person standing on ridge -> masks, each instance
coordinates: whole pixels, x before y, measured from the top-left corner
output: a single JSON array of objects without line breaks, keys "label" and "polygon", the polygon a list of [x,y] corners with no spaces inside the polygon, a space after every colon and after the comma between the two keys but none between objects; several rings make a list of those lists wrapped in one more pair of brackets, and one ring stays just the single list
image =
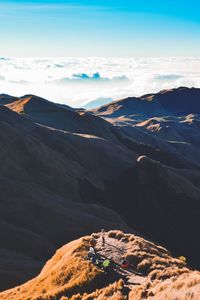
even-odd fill
[{"label": "person standing on ridge", "polygon": [[93,239],[91,240],[90,241],[90,245],[88,255],[90,257],[95,257],[96,255],[95,247],[96,245],[96,241],[97,240]]},{"label": "person standing on ridge", "polygon": [[91,246],[90,246],[88,254],[89,257],[95,257],[96,255],[95,249]]},{"label": "person standing on ridge", "polygon": [[102,245],[106,244],[105,243],[105,232],[103,228],[101,231],[101,232]]}]

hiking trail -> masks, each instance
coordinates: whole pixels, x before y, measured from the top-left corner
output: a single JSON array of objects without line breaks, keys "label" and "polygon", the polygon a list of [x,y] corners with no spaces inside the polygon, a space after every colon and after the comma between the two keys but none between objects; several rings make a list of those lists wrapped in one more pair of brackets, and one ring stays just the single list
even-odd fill
[{"label": "hiking trail", "polygon": [[97,254],[101,255],[101,256],[109,259],[114,263],[114,267],[113,270],[118,273],[123,280],[124,280],[127,287],[132,288],[132,286],[143,284],[146,280],[146,277],[135,270],[134,271],[134,266],[131,266],[126,269],[121,267],[121,262],[127,251],[126,247],[126,243],[123,242],[110,237],[109,238],[106,234],[105,239],[105,243],[103,243],[101,238],[98,239],[95,247]]}]

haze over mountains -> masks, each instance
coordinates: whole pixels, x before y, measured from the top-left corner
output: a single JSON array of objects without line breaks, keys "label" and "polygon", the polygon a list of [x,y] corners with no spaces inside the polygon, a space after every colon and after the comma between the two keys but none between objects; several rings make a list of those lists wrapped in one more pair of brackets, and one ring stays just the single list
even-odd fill
[{"label": "haze over mountains", "polygon": [[101,97],[96,99],[95,99],[91,101],[90,101],[83,105],[83,108],[87,109],[90,110],[88,109],[93,109],[107,104],[113,101],[113,99],[111,98],[105,97]]},{"label": "haze over mountains", "polygon": [[104,228],[109,230],[115,228],[136,232],[164,245],[175,255],[185,255],[194,267],[200,268],[199,259],[200,245],[199,241],[200,229],[200,132],[200,89],[181,88],[163,91],[153,94],[119,100],[90,111],[75,109],[48,101],[33,95],[26,95],[22,97],[0,96],[0,139],[1,143],[0,152],[1,167],[0,172],[0,207],[1,211],[0,220],[1,258],[0,289],[4,290],[26,281],[37,274],[46,260],[51,257],[57,248],[71,240]]}]

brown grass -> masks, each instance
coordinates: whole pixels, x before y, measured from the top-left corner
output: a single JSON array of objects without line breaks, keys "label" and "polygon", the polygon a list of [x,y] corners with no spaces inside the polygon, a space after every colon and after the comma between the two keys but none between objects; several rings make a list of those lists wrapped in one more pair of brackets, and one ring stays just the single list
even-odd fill
[{"label": "brown grass", "polygon": [[[58,250],[51,260],[47,262],[39,276],[23,285],[7,291],[0,293],[0,299],[5,300],[88,300],[104,300],[108,299],[115,300],[123,300],[127,299],[127,290],[124,285],[124,281],[121,279],[114,282],[109,282],[109,277],[105,277],[104,273],[88,261],[84,259],[87,253],[90,244],[90,240],[95,238],[98,239],[101,235],[98,233],[88,237],[79,239],[70,243]],[[173,258],[167,250],[143,239],[143,238],[118,231],[108,231],[108,236],[123,244],[126,251],[126,257],[129,261],[132,268],[142,273],[145,280],[139,285],[131,286],[132,290],[129,294],[129,300],[140,300],[144,299],[155,300],[185,300],[190,299],[195,300],[199,300],[200,290],[200,273],[196,271],[192,271],[187,268],[183,262],[176,258]]]},{"label": "brown grass", "polygon": [[39,276],[32,280],[21,286],[3,293],[0,293],[0,299],[21,300],[30,298],[31,300],[58,299],[64,294],[68,296],[83,291],[89,290],[94,288],[101,284],[103,273],[100,269],[98,269],[88,261],[83,259],[86,254],[89,247],[89,238],[81,239],[70,243],[58,250],[52,259],[47,262]]}]

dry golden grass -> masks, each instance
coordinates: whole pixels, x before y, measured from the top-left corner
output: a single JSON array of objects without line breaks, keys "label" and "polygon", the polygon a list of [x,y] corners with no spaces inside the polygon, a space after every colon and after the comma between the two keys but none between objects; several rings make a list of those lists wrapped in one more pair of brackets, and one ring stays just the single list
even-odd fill
[{"label": "dry golden grass", "polygon": [[[159,260],[157,266],[152,260],[152,265],[154,270],[149,273],[147,277],[147,282],[140,286],[133,289],[130,294],[130,300],[152,299],[153,300],[186,300],[188,299],[199,300],[200,290],[200,273],[192,271],[185,267],[174,258],[174,264],[170,264],[173,262],[166,260],[166,264],[165,268],[159,265]],[[148,268],[149,266],[149,260],[148,262]]]},{"label": "dry golden grass", "polygon": [[135,235],[127,234],[120,231],[108,231],[107,236],[113,239],[113,244],[123,245],[126,250],[126,257],[133,269],[140,271],[143,275],[144,281],[134,286],[130,284],[131,292],[127,290],[122,279],[118,279],[114,282],[99,269],[98,269],[91,263],[84,259],[87,253],[91,239],[100,237],[99,232],[89,237],[85,237],[70,243],[59,249],[53,257],[47,262],[39,276],[23,285],[7,291],[0,293],[0,300],[84,300],[104,300],[108,299],[115,300],[126,300],[129,292],[129,300],[136,300],[147,299],[152,300],[187,300],[185,299],[199,300],[200,290],[200,272],[189,270],[181,260],[172,257],[168,251],[164,248]]},{"label": "dry golden grass", "polygon": [[[109,299],[116,300],[124,300],[126,299],[122,292],[124,284],[123,280],[120,280],[112,284],[108,285],[109,286],[102,289],[98,289],[94,292],[89,294],[89,295],[85,293],[83,295],[79,294],[71,297],[70,300],[90,300],[94,299],[103,300]],[[67,299],[62,299],[65,300]]]},{"label": "dry golden grass", "polygon": [[84,239],[80,239],[70,243],[58,250],[51,260],[47,262],[39,276],[32,280],[21,286],[2,293],[0,293],[0,299],[18,300],[27,299],[35,300],[52,299],[59,299],[63,295],[71,295],[76,294],[79,292],[84,292],[88,290],[92,290],[100,285],[102,276],[104,275],[102,271],[83,258],[85,257],[89,246],[89,238]]},{"label": "dry golden grass", "polygon": [[177,275],[177,277],[172,277],[167,280],[152,283],[148,288],[143,287],[137,288],[130,293],[130,300],[138,300],[142,299],[157,300],[190,300],[188,299],[196,300],[200,300],[200,272],[191,271],[181,275]]}]

